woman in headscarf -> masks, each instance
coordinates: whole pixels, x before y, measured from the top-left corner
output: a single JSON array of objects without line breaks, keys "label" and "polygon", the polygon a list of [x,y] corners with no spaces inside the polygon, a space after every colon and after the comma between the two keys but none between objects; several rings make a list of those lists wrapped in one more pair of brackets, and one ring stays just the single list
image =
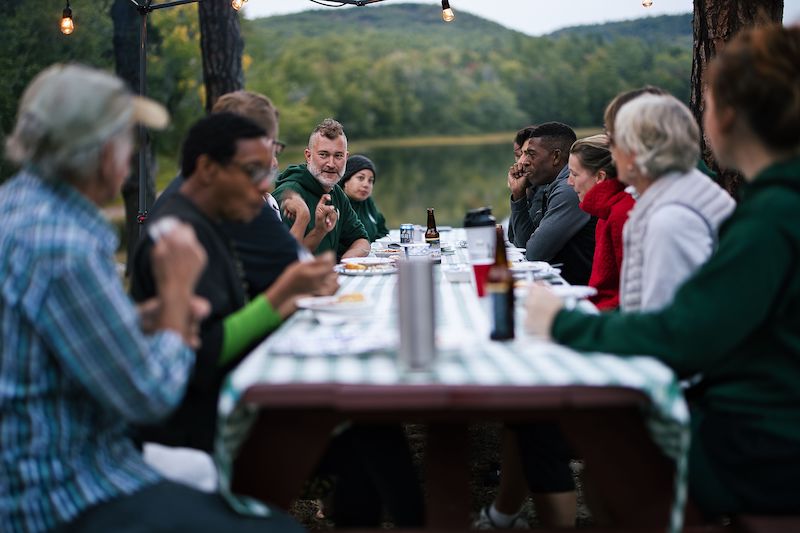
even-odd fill
[{"label": "woman in headscarf", "polygon": [[362,155],[353,155],[348,158],[344,174],[339,184],[347,195],[353,208],[367,231],[370,242],[389,234],[384,216],[378,209],[372,197],[373,189],[376,177],[376,171],[374,163],[368,158]]}]

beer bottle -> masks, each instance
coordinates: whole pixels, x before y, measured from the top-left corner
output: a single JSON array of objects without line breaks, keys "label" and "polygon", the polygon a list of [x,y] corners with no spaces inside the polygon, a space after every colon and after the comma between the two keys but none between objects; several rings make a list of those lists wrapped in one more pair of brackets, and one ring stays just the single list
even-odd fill
[{"label": "beer bottle", "polygon": [[427,208],[427,228],[425,234],[425,242],[430,245],[430,257],[432,261],[437,263],[441,261],[440,236],[436,226],[434,212],[434,208]]},{"label": "beer bottle", "polygon": [[502,225],[496,225],[495,261],[488,271],[486,283],[486,294],[490,297],[492,317],[492,327],[490,338],[494,340],[514,339],[514,280],[507,259]]}]

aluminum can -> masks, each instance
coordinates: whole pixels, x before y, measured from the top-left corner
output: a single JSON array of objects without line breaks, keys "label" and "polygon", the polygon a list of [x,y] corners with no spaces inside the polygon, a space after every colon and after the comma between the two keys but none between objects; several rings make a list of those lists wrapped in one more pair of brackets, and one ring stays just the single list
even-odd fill
[{"label": "aluminum can", "polygon": [[405,223],[400,225],[400,243],[409,244],[414,242],[414,236],[415,228],[414,224]]}]

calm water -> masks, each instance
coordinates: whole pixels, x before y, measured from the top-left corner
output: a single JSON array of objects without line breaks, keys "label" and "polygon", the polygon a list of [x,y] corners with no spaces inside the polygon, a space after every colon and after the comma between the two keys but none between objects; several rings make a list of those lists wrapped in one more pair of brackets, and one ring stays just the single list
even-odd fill
[{"label": "calm water", "polygon": [[497,219],[501,220],[509,215],[509,193],[506,183],[507,168],[514,162],[510,142],[500,144],[399,148],[377,148],[362,152],[375,162],[378,171],[373,196],[379,208],[384,214],[391,230],[406,222],[425,225],[427,217],[426,207],[435,207],[437,225],[461,226],[465,212],[469,209],[489,205]]}]

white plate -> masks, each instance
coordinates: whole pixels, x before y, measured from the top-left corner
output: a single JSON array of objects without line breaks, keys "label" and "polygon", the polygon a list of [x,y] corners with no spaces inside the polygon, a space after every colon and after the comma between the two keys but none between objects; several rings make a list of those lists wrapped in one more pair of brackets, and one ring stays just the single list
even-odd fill
[{"label": "white plate", "polygon": [[510,263],[510,270],[513,272],[540,272],[551,271],[552,269],[549,263],[542,261],[521,261],[521,262]]},{"label": "white plate", "polygon": [[374,256],[381,258],[395,258],[403,256],[404,252],[398,248],[381,248],[377,249],[373,249]]},{"label": "white plate", "polygon": [[591,297],[597,294],[597,289],[591,286],[577,285],[555,285],[548,287],[558,296],[567,299],[567,298],[582,299]]},{"label": "white plate", "polygon": [[399,242],[393,239],[390,236],[386,235],[388,236],[381,237],[375,240],[376,243],[379,243],[383,245],[394,244],[399,244]]},{"label": "white plate", "polygon": [[397,272],[397,269],[390,258],[371,258],[374,259],[385,259],[388,263],[376,264],[369,266],[364,270],[347,269],[345,264],[339,264],[334,267],[334,271],[342,275],[355,276],[368,276],[393,274]]},{"label": "white plate", "polygon": [[296,304],[298,308],[311,310],[317,312],[339,313],[348,314],[365,312],[370,310],[370,305],[369,301],[365,299],[360,301],[341,301],[342,295],[337,296],[307,297],[298,299]]},{"label": "white plate", "polygon": [[383,265],[392,263],[391,259],[380,257],[357,257],[343,258],[340,263],[347,264],[358,264],[366,266]]}]

